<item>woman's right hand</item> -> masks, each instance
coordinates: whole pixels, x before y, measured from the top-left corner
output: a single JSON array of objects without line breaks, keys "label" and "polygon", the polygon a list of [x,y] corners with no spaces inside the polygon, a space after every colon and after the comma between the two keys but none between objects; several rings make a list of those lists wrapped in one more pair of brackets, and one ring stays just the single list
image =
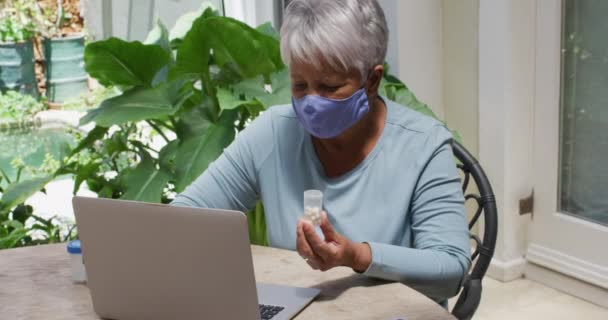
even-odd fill
[{"label": "woman's right hand", "polygon": [[299,255],[314,269],[324,271],[340,266],[346,266],[351,268],[358,272],[364,272],[371,262],[371,251],[369,246],[365,243],[355,243],[335,231],[328,218],[326,213],[322,212],[322,221],[320,227],[324,235],[325,239],[321,239],[317,234],[313,226],[310,222],[303,220],[298,221],[296,245]]}]

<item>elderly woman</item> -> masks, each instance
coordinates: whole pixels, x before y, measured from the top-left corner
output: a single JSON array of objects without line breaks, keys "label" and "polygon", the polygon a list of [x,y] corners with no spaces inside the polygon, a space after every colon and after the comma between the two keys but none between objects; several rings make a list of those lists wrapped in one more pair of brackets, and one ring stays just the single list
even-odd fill
[{"label": "elderly woman", "polygon": [[[462,280],[470,265],[468,235],[459,180],[450,144],[451,134],[441,123],[379,96],[378,90],[384,71],[383,64],[387,50],[388,30],[382,9],[375,0],[294,0],[288,6],[281,31],[281,55],[289,68],[292,87],[292,105],[272,107],[250,124],[209,168],[174,201],[174,205],[231,209],[249,211],[260,198],[264,204],[269,244],[273,246],[297,251],[312,268],[323,271],[345,265],[366,276],[403,282],[439,302],[457,294]],[[324,212],[319,231],[299,218],[303,215],[303,191],[317,188],[324,193]]]}]

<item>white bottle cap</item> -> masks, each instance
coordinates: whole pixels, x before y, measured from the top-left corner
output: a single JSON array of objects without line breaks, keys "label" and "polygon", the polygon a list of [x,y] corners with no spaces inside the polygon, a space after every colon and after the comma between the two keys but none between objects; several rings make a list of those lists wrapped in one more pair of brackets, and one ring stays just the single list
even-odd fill
[{"label": "white bottle cap", "polygon": [[317,190],[308,190],[304,192],[304,208],[317,208],[321,210],[323,203],[323,194],[321,191]]},{"label": "white bottle cap", "polygon": [[321,191],[317,190],[308,190],[304,192],[304,219],[310,222],[315,226],[319,226],[321,224],[322,216],[321,214],[323,206],[323,195]]}]

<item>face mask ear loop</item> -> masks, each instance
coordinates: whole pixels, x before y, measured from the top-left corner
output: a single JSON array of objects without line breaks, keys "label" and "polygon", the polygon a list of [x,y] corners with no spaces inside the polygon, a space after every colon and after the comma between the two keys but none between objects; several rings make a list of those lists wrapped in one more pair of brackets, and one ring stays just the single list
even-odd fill
[{"label": "face mask ear loop", "polygon": [[[364,89],[366,92],[367,95],[367,92],[365,84],[369,81],[371,76],[373,72],[373,70],[370,71],[369,70],[365,79],[362,84],[361,89]],[[376,93],[376,95],[374,97],[378,95]],[[371,98],[373,97],[368,97]]]}]

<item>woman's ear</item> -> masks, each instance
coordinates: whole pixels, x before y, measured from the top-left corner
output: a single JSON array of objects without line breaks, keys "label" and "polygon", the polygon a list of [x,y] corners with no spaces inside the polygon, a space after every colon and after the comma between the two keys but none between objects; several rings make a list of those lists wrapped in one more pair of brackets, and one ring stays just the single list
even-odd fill
[{"label": "woman's ear", "polygon": [[384,73],[384,66],[382,65],[376,65],[371,71],[368,77],[367,81],[368,85],[366,89],[368,97],[376,97],[378,94],[379,87],[381,83]]}]

